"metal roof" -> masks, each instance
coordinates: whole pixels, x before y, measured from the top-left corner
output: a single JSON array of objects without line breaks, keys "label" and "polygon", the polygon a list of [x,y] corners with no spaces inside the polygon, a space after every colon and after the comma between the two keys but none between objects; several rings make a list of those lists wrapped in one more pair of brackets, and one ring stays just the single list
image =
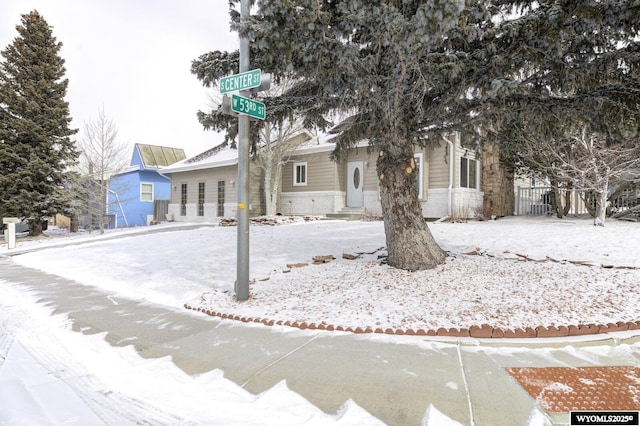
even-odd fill
[{"label": "metal roof", "polygon": [[161,146],[144,144],[135,144],[137,145],[144,168],[154,168],[165,167],[185,159],[186,157],[184,150],[180,148],[165,147]]}]

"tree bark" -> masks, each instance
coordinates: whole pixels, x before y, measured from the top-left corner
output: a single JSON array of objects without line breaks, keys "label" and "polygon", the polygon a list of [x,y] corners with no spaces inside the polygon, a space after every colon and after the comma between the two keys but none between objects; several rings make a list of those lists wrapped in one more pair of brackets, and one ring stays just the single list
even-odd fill
[{"label": "tree bark", "polygon": [[565,194],[564,201],[563,216],[567,216],[569,214],[571,207],[571,197],[573,186],[569,184],[566,189]]},{"label": "tree bark", "polygon": [[275,215],[275,205],[276,200],[274,196],[272,185],[273,180],[272,175],[273,175],[272,158],[268,158],[266,164],[264,168],[264,185],[265,207],[265,215],[270,216]]},{"label": "tree bark", "polygon": [[515,209],[514,180],[514,171],[506,167],[500,159],[500,153],[498,145],[486,142],[482,145],[482,173],[481,182],[483,195],[483,216],[488,217],[494,216],[499,217],[512,215]]},{"label": "tree bark", "polygon": [[77,213],[73,212],[71,215],[70,220],[70,232],[74,233],[78,232],[79,224],[79,218]]},{"label": "tree bark", "polygon": [[599,226],[604,226],[606,215],[608,196],[608,180],[603,178],[602,188],[596,191],[597,198],[596,199],[596,216],[594,220],[594,225]]},{"label": "tree bark", "polygon": [[564,210],[562,206],[562,198],[560,194],[559,187],[557,180],[551,178],[551,188],[552,186],[551,195],[551,200],[552,208],[558,218],[564,218]]},{"label": "tree bark", "polygon": [[422,210],[419,202],[415,176],[416,171],[412,144],[407,141],[405,143],[387,144],[381,147],[377,162],[377,170],[380,183],[381,199],[388,255],[388,264],[394,267],[409,270],[431,269],[444,262],[447,255],[438,245],[432,235],[422,215]]},{"label": "tree bark", "polygon": [[28,220],[29,226],[29,236],[38,236],[42,235],[42,222],[41,224],[42,219],[40,218],[36,218],[34,219],[30,219]]},{"label": "tree bark", "polygon": [[273,180],[273,185],[271,189],[271,195],[273,206],[272,205],[273,215],[277,214],[277,211],[279,203],[280,183],[282,176],[282,163],[279,158],[276,163],[274,175]]}]

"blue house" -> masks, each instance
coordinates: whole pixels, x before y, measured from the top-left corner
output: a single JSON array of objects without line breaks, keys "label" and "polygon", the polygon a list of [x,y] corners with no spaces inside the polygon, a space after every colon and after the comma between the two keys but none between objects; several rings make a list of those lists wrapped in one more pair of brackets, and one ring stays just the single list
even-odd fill
[{"label": "blue house", "polygon": [[185,159],[186,156],[183,149],[143,144],[135,144],[130,166],[119,173],[112,176],[109,181],[108,198],[108,214],[112,217],[109,227],[122,227],[143,226],[164,220],[167,212],[170,195],[170,177],[159,173],[159,169]]}]

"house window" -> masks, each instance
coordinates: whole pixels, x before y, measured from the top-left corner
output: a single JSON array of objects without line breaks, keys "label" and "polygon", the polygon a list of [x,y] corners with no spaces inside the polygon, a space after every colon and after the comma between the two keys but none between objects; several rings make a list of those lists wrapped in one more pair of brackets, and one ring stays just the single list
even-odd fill
[{"label": "house window", "polygon": [[478,161],[464,157],[461,157],[460,162],[460,187],[473,189],[477,189],[477,179]]},{"label": "house window", "polygon": [[180,214],[182,216],[186,216],[187,195],[187,185],[188,184],[185,183],[181,184],[181,195]]},{"label": "house window", "polygon": [[422,199],[423,197],[423,154],[419,153],[414,155],[415,166],[416,184],[418,192],[418,199]]},{"label": "house window", "polygon": [[197,215],[200,216],[204,216],[204,212],[205,192],[205,183],[201,181],[198,185],[198,198]]},{"label": "house window", "polygon": [[218,181],[218,185],[217,206],[217,216],[219,217],[223,217],[224,215],[225,193],[225,181]]},{"label": "house window", "polygon": [[294,163],[293,166],[294,177],[293,186],[300,186],[307,185],[307,162],[301,163]]},{"label": "house window", "polygon": [[141,183],[140,188],[140,201],[145,202],[153,202],[154,200],[153,193],[154,195],[153,187],[153,183]]}]

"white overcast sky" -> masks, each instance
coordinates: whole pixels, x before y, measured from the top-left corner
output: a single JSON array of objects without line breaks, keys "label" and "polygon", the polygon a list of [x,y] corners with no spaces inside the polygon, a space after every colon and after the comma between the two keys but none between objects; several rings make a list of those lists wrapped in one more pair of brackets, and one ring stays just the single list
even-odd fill
[{"label": "white overcast sky", "polygon": [[77,137],[81,137],[84,123],[95,118],[102,107],[119,129],[118,137],[125,142],[153,144],[183,148],[188,156],[193,156],[219,143],[222,137],[213,132],[203,130],[196,117],[197,109],[207,109],[209,93],[214,93],[215,89],[205,89],[190,71],[191,61],[204,53],[214,50],[234,50],[238,48],[238,35],[229,31],[228,1],[221,0],[0,0],[0,49],[4,50],[17,36],[16,26],[21,22],[21,15],[36,9],[53,28],[54,35],[63,45],[60,54],[65,60],[69,85],[67,95],[74,127],[81,130]]}]

